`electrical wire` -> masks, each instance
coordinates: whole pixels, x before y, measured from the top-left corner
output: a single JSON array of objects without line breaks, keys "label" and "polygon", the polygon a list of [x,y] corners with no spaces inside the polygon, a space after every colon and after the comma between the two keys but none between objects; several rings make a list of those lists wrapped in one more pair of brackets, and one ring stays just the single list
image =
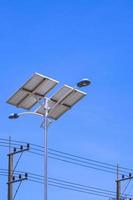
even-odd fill
[{"label": "electrical wire", "polygon": [[[72,164],[78,165],[80,166],[89,168],[106,172],[111,173],[116,173],[116,166],[111,164],[101,162],[86,158],[71,154],[60,151],[54,150],[49,148],[49,158],[55,159],[61,161]],[[30,149],[35,150],[29,152],[37,155],[44,156],[44,151],[43,151],[44,147],[37,145],[31,144],[34,146],[41,148],[41,149],[33,148],[33,147]],[[28,144],[23,142],[17,141],[12,141],[11,139],[10,144],[12,148],[15,145],[20,146],[20,144]],[[2,139],[2,143],[0,140],[0,146],[9,147],[9,141],[5,139]],[[127,173],[127,171],[123,170],[120,171],[123,172]],[[39,151],[37,152],[42,152],[42,155],[41,153],[33,152],[35,151]],[[129,168],[122,168],[121,166],[121,169],[125,169],[127,170]],[[128,185],[127,186],[124,191],[127,189]],[[20,143],[19,145],[17,142],[21,142]],[[91,161],[92,163],[89,162]]]},{"label": "electrical wire", "polygon": [[[118,166],[107,163],[98,161],[91,159],[86,158],[71,154],[56,150],[49,148],[47,148],[51,151],[52,151],[63,154],[70,156],[71,156],[82,159],[94,162],[105,165],[115,167],[115,168]],[[18,145],[19,146],[21,144],[28,144],[25,142],[15,140],[11,140],[13,145]],[[42,146],[31,143],[29,143],[33,146],[34,146],[38,147],[42,149],[44,149],[44,147]],[[36,148],[32,148],[32,149],[38,151],[43,152],[45,151]],[[5,142],[4,143],[8,144],[9,144],[8,140],[6,139],[0,138],[0,140],[3,140],[8,142]],[[131,171],[132,170],[133,172],[133,169],[126,168],[122,167],[119,168],[130,170]],[[2,141],[0,143],[1,143],[3,143]],[[18,144],[19,141],[20,144]],[[18,143],[15,143],[16,142]]]},{"label": "electrical wire", "polygon": [[[116,172],[103,169],[90,166],[80,163],[78,163],[67,160],[61,158],[55,157],[49,155],[48,157],[54,159],[68,163],[78,165],[80,166],[89,168],[98,170],[110,173],[116,174]],[[42,156],[44,155],[31,151],[29,151],[29,153],[33,153],[33,154]],[[68,158],[71,160],[72,160],[74,159]],[[80,161],[79,161],[77,162],[82,162]]]},{"label": "electrical wire", "polygon": [[[56,183],[52,183],[48,182],[49,187],[50,186],[53,186],[58,188],[70,190],[83,193],[91,194],[96,196],[109,197],[113,197],[108,195],[103,195],[102,193],[102,195],[98,193],[94,192],[85,191],[81,189],[75,189],[75,188],[71,186],[67,187],[69,186],[62,186],[62,184]],[[41,184],[45,184],[43,182],[39,181],[29,178],[28,180],[32,182],[38,183]]]},{"label": "electrical wire", "polygon": [[[51,156],[49,156],[49,157],[54,159],[63,161],[69,163],[76,164],[82,166],[91,168],[96,169],[98,170],[99,169],[95,167],[95,168],[90,166],[90,167],[86,165],[80,164],[81,163],[86,163],[92,165],[94,164],[90,163],[89,163],[75,159],[67,157],[65,157],[61,155],[58,155],[61,157],[69,159],[74,161],[81,162],[79,163],[71,162],[66,160]],[[32,151],[28,151],[37,155],[43,156],[43,154],[37,153]],[[103,171],[112,173],[112,172],[108,170],[109,171],[105,170],[100,169]],[[99,166],[99,165],[97,166],[105,168],[104,166]],[[54,153],[50,153],[48,154],[53,154],[54,155]],[[58,156],[56,153],[55,155]],[[113,170],[112,168],[111,170]]]},{"label": "electrical wire", "polygon": [[[61,161],[72,164],[78,165],[84,167],[91,168],[93,169],[116,174],[116,168],[117,166],[107,163],[98,161],[91,159],[79,156],[64,152],[48,148],[49,158],[55,159]],[[81,192],[86,193],[94,193],[94,195],[102,195],[105,197],[107,195],[112,198],[113,197],[109,195],[115,195],[116,193],[112,191],[100,189],[99,188],[91,187],[79,184],[66,181],[58,179],[50,178],[48,184],[55,187],[59,187],[63,189],[67,189]],[[40,156],[44,156],[44,147],[34,144],[30,143],[30,153],[35,154]],[[32,173],[27,173],[30,174],[30,175],[28,179],[29,180],[37,183],[44,184],[44,178],[43,176]],[[11,140],[10,143],[11,148],[15,147],[13,146],[15,145],[18,149],[20,146],[20,144],[27,145],[27,143],[25,142],[17,141],[15,140]],[[8,147],[9,149],[9,140],[0,138],[0,146],[3,147]],[[120,167],[120,174],[124,173],[128,173],[130,171],[128,170],[133,171],[133,169],[126,168],[124,167]],[[124,196],[124,197],[131,196],[133,195],[128,194],[124,194],[127,189],[127,188],[129,186],[130,180],[124,189],[121,195],[125,195]],[[3,169],[0,169],[0,175],[5,176],[7,176],[7,170]],[[13,172],[17,175],[20,171],[16,171],[16,166]],[[100,194],[95,194],[95,193],[99,193]]]},{"label": "electrical wire", "polygon": [[95,167],[90,166],[83,164],[77,163],[63,159],[50,156],[47,156],[50,158],[62,161],[68,163],[81,166],[84,167],[97,170],[101,171],[115,174],[115,172],[107,170],[102,169]]},{"label": "electrical wire", "polygon": [[[90,163],[83,161],[71,158],[65,156],[59,155],[49,152],[49,154],[51,154],[55,155],[55,157],[51,156],[48,156],[51,158],[62,161],[70,163],[79,165],[84,167],[88,167],[94,169],[100,170],[106,172],[112,173],[116,173],[115,170],[116,169],[110,168],[106,168],[108,167],[98,165],[96,164]],[[42,156],[44,155],[36,152],[30,151],[28,152],[41,156]],[[95,166],[95,168],[90,166],[84,165],[85,164],[84,163],[91,165],[100,167],[100,168],[96,168]],[[58,158],[57,156],[59,156],[63,158],[71,160],[71,161],[66,160]],[[109,169],[109,170],[100,169],[102,168]],[[75,162],[70,162],[72,161],[77,161]],[[81,164],[79,163],[83,163],[83,164]],[[114,171],[109,171],[112,170]]]},{"label": "electrical wire", "polygon": [[65,189],[78,192],[83,193],[90,194],[95,196],[99,196],[109,198],[114,198],[114,197],[107,195],[103,195],[102,193],[102,195],[97,193],[89,192],[81,190],[75,189],[71,187],[68,187],[56,184],[49,184],[47,185],[53,186],[58,188]]},{"label": "electrical wire", "polygon": [[17,194],[19,190],[22,183],[22,182],[21,180],[18,186],[14,195],[13,200],[15,200]]},{"label": "electrical wire", "polygon": [[[102,194],[116,195],[116,192],[112,191],[99,188],[93,187],[92,187],[85,185],[80,184],[71,182],[70,181],[60,180],[62,179],[53,178],[49,177],[48,180],[49,183],[59,184],[65,186],[69,187],[73,187],[77,189],[87,190],[88,192],[88,190],[92,192],[96,192]],[[27,179],[30,181],[42,184],[44,184],[44,176],[32,173],[29,172],[28,175],[29,178]],[[126,194],[124,195],[122,196],[124,197],[131,196],[133,195],[128,194],[128,195]],[[7,174],[7,170],[6,169],[2,169],[2,171],[6,171]],[[17,172],[15,173],[18,174],[21,172],[19,171]]]},{"label": "electrical wire", "polygon": [[[109,192],[115,194],[115,192],[111,191],[98,188],[94,187],[92,187],[76,183],[75,183],[68,181],[63,180],[55,178],[53,178],[49,177],[48,179],[50,183],[52,181],[58,183],[70,185],[75,185],[76,187],[80,187],[90,189],[96,190],[104,192]],[[40,181],[43,185],[44,183],[44,176],[39,175],[31,173],[28,173],[29,177],[28,180],[33,180],[36,179],[34,180],[40,183]],[[8,175],[7,170],[4,171],[7,171],[3,174],[2,172],[1,175]],[[16,174],[19,174],[17,171]],[[39,178],[36,177],[40,176],[39,177]]]},{"label": "electrical wire", "polygon": [[[112,174],[116,174],[116,170],[114,167],[114,169],[109,167],[97,164],[84,161],[76,159],[75,157],[79,157],[77,156],[73,157],[75,158],[71,157],[70,157],[62,155],[49,152],[50,155],[47,157],[54,159],[68,163],[78,165],[84,167],[93,169],[98,170],[105,172],[112,173]],[[29,152],[36,155],[43,156],[44,156],[44,155],[30,150]],[[50,156],[51,154],[54,155],[56,156]],[[120,173],[121,176],[124,173]],[[83,164],[85,163],[88,165]],[[125,173],[127,173],[126,170]],[[86,160],[88,160],[87,158]]]},{"label": "electrical wire", "polygon": [[112,195],[111,194],[107,194],[103,192],[96,191],[89,189],[81,188],[76,186],[72,186],[68,184],[66,184],[60,183],[62,184],[58,183],[57,183],[53,181],[49,181],[49,184],[52,184],[50,183],[55,184],[63,187],[75,189],[78,191],[87,192],[100,195],[107,195],[109,197],[116,197]]},{"label": "electrical wire", "polygon": [[12,174],[13,174],[18,165],[21,158],[23,154],[23,152],[21,152],[19,157],[13,170]]},{"label": "electrical wire", "polygon": [[[78,158],[83,159],[94,162],[101,164],[108,165],[108,166],[117,167],[114,165],[110,164],[98,161],[86,158],[78,156],[71,154],[56,150],[49,148],[47,148],[51,151],[52,151],[63,154],[70,156],[72,156]],[[12,141],[12,144],[18,145],[22,144],[21,143],[26,144],[28,143],[19,141],[14,140],[10,140]],[[36,146],[42,149],[44,149],[44,147],[42,146],[30,143],[32,146]],[[0,140],[8,141],[3,143],[9,144],[8,140],[6,139],[4,139],[0,138]],[[35,148],[31,148],[34,150],[44,152],[44,150],[42,150]],[[16,143],[13,142],[19,142],[20,144]]]},{"label": "electrical wire", "polygon": [[[116,195],[116,192],[112,191],[99,188],[93,187],[88,186],[76,183],[55,178],[53,178],[49,177],[48,179],[49,185],[52,184],[56,184],[56,185],[65,187],[65,189],[69,189],[70,188],[76,190],[74,189],[79,190],[81,191],[79,192],[86,191],[84,192],[88,191],[91,192],[95,192],[99,194],[110,195],[108,196],[112,195]],[[32,173],[29,172],[28,175],[28,180],[36,183],[44,184],[44,176]],[[0,169],[0,175],[5,175],[7,176],[7,170],[5,169]],[[126,194],[124,195],[122,196],[124,197],[131,196],[133,195],[128,194],[128,195]],[[18,174],[21,172],[19,171],[15,171],[16,174]],[[1,171],[5,171],[4,174],[3,173],[1,174]]]},{"label": "electrical wire", "polygon": [[[63,154],[70,156],[71,156],[82,159],[90,161],[101,164],[109,166],[116,168],[117,168],[117,165],[115,165],[108,163],[103,162],[91,159],[90,159],[83,157],[79,156],[64,152],[50,148],[47,148],[51,151],[52,151]],[[32,149],[39,151],[44,152],[44,148],[43,146],[31,143],[30,142],[31,145],[37,147],[41,149],[33,148]],[[20,145],[17,143],[26,144],[28,143],[24,142],[16,140],[10,140],[13,142],[17,142],[16,145]],[[119,167],[120,169],[124,169],[129,171],[133,171],[133,169],[128,168],[124,167]],[[9,141],[6,139],[0,138],[0,140]],[[39,150],[42,149],[43,149],[43,150]]]},{"label": "electrical wire", "polygon": [[[115,165],[114,165],[107,163],[98,161],[91,159],[86,158],[71,154],[56,150],[49,148],[47,148],[51,151],[53,151],[58,153],[63,154],[70,156],[71,156],[82,159],[89,161],[95,162],[101,164],[114,167],[118,167]],[[22,144],[28,144],[25,142],[18,141],[14,140],[10,140],[13,142],[11,143],[19,146],[21,144],[15,143],[14,142],[24,143]],[[42,149],[44,149],[44,147],[42,147],[42,146],[30,143],[32,146],[36,146]],[[31,148],[34,150],[39,151],[44,153],[44,150],[42,150],[35,148]],[[5,139],[0,138],[0,140],[8,141],[9,140]],[[5,142],[3,143],[9,144],[9,142]],[[129,170],[128,168],[124,168],[124,169],[128,169]]]},{"label": "electrical wire", "polygon": [[126,185],[122,193],[122,195],[125,193],[131,181],[131,178]]}]

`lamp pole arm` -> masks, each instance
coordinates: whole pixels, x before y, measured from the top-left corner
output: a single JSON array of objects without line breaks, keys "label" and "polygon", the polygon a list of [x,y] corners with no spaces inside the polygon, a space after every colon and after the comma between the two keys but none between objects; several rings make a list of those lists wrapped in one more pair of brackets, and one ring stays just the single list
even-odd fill
[{"label": "lamp pole arm", "polygon": [[32,112],[23,112],[18,114],[19,116],[26,115],[35,115],[43,117],[44,115],[38,113]]}]

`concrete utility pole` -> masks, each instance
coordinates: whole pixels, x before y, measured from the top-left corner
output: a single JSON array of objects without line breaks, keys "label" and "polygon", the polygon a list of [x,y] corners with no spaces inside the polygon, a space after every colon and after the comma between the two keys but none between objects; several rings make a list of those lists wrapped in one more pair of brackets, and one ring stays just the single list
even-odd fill
[{"label": "concrete utility pole", "polygon": [[9,154],[8,157],[8,200],[13,200],[13,182],[12,184],[13,176],[13,154]]},{"label": "concrete utility pole", "polygon": [[119,179],[119,167],[117,164],[117,174],[116,187],[116,198],[117,200],[121,200],[122,199],[121,192],[121,183],[125,181],[133,179],[133,177],[131,173],[130,172],[128,178],[126,175],[126,178],[123,174],[121,179],[120,177]]},{"label": "concrete utility pole", "polygon": [[[29,150],[29,144],[27,144],[27,147],[25,147],[21,145],[20,148],[21,149],[16,149],[15,147],[12,153],[10,150],[8,156],[7,154],[8,158],[8,183],[7,181],[8,187],[8,198],[6,199],[10,200],[14,200],[19,188],[22,181],[27,180],[28,176],[28,175],[26,172],[23,176],[23,174],[19,174],[19,176],[17,177],[14,176],[14,172],[18,164],[23,152]],[[16,191],[14,196],[13,189],[13,185],[15,182],[19,182],[20,183],[17,190]],[[13,159],[15,154],[17,154],[20,153],[19,159],[18,160],[15,166],[14,168],[14,161]],[[10,149],[10,144],[9,146],[9,151]]]},{"label": "concrete utility pole", "polygon": [[122,199],[120,198],[121,186],[121,182],[119,180],[119,167],[117,163],[117,175],[116,188],[116,192],[117,190],[116,195],[116,199],[118,200]]}]

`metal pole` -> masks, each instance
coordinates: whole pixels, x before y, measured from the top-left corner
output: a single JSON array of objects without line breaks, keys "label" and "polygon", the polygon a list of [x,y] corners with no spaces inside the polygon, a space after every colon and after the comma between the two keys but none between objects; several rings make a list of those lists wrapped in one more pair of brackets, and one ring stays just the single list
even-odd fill
[{"label": "metal pole", "polygon": [[47,200],[48,196],[48,111],[49,109],[48,104],[48,100],[50,99],[46,98],[45,104],[45,108],[44,123],[44,200]]},{"label": "metal pole", "polygon": [[9,152],[8,159],[8,200],[13,200],[13,182],[12,184],[13,176],[13,154],[10,154]]},{"label": "metal pole", "polygon": [[116,199],[118,200],[122,199],[120,197],[120,187],[119,174],[119,166],[117,164],[117,175],[116,188],[117,186],[116,191],[117,189],[116,195]]},{"label": "metal pole", "polygon": [[117,200],[120,200],[120,181],[117,181]]}]

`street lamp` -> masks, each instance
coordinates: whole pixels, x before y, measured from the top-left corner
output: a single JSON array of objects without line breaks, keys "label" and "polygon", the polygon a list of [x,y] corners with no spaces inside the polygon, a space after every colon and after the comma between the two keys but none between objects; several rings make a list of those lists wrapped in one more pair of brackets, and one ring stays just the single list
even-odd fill
[{"label": "street lamp", "polygon": [[91,81],[85,78],[85,79],[80,80],[77,84],[77,85],[79,88],[82,87],[89,86],[91,83]]},{"label": "street lamp", "polygon": [[[50,119],[55,120],[56,120],[60,117],[67,111],[82,98],[87,94],[75,88],[73,88],[67,85],[65,85],[55,93],[52,97],[48,98],[47,99],[46,94],[59,82],[48,77],[35,73],[14,95],[10,97],[7,103],[14,105],[17,107],[23,108],[27,110],[30,110],[35,104],[39,102],[43,99],[44,103],[38,108],[34,111],[30,111],[19,113],[13,113],[9,115],[9,119],[16,119],[23,115],[31,114],[43,117],[44,139],[44,200],[48,200],[47,199],[48,173],[47,174],[48,168],[47,162],[48,158],[48,129],[49,121]],[[77,87],[82,87],[90,85],[90,81],[88,79],[84,79],[77,83]],[[10,197],[9,200],[13,200]]]},{"label": "street lamp", "polygon": [[11,119],[15,119],[19,118],[19,114],[17,113],[13,113],[9,115],[8,118]]},{"label": "street lamp", "polygon": [[42,118],[43,115],[38,113],[32,112],[23,112],[21,113],[12,113],[7,117],[10,119],[16,119],[22,116],[23,115],[34,115],[41,116]]}]

